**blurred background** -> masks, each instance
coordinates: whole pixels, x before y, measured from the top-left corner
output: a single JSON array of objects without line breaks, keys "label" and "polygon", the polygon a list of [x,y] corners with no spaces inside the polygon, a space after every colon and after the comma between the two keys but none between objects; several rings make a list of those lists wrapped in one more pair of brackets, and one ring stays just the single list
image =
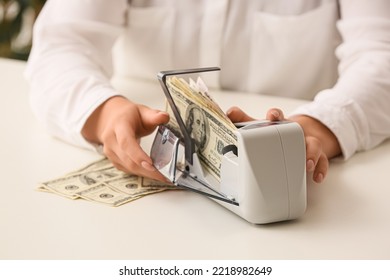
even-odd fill
[{"label": "blurred background", "polygon": [[12,58],[14,59],[25,60],[27,59],[31,48],[32,38],[32,28],[36,18],[44,4],[45,0],[0,0],[0,57]]}]

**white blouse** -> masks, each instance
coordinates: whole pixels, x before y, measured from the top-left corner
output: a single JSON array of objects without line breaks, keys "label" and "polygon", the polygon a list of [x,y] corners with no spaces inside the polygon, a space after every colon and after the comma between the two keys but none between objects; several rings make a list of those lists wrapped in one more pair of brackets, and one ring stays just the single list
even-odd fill
[{"label": "white blouse", "polygon": [[272,1],[262,0],[136,0],[132,1],[120,0],[111,1],[101,0],[49,0],[40,14],[34,29],[33,47],[28,63],[26,74],[31,84],[30,98],[33,111],[46,125],[50,133],[71,143],[86,147],[90,146],[81,135],[81,130],[89,115],[108,98],[119,94],[110,83],[111,77],[153,79],[161,69],[176,69],[212,66],[220,66],[222,71],[204,76],[209,87],[313,100],[309,103],[297,109],[293,114],[305,114],[320,120],[335,134],[341,146],[344,158],[348,158],[356,152],[374,147],[390,136],[390,0],[276,0]]}]

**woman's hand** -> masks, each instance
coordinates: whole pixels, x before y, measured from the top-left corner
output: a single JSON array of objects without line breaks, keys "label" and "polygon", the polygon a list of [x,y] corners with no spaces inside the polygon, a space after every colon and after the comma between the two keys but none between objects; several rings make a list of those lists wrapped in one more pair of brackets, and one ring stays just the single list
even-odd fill
[{"label": "woman's hand", "polygon": [[[329,159],[340,154],[341,150],[337,139],[331,131],[319,121],[310,117],[304,115],[300,115],[289,118],[289,120],[294,121],[301,125],[304,132],[306,145],[306,170],[313,173],[312,177],[315,182],[320,183],[323,181],[327,173],[329,165]],[[237,107],[234,107],[229,109],[227,113],[228,117],[234,122],[241,122],[255,120]],[[272,108],[266,113],[266,119],[273,121],[285,120],[284,114],[280,109]]]},{"label": "woman's hand", "polygon": [[169,115],[165,112],[151,109],[143,105],[135,104],[123,97],[116,96],[109,99],[94,111],[87,121],[82,131],[83,136],[89,141],[95,143],[103,145],[103,152],[116,168],[126,172],[162,181],[167,181],[164,177],[153,165],[151,158],[144,152],[140,146],[140,138],[153,132],[158,125],[169,122]]}]

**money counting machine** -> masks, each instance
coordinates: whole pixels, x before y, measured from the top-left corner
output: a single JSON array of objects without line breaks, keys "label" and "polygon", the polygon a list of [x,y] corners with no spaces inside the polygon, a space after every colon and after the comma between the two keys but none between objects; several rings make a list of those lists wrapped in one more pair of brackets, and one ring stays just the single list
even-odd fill
[{"label": "money counting machine", "polygon": [[263,224],[299,218],[306,210],[306,190],[305,145],[303,133],[299,125],[293,122],[281,121],[283,122],[257,121],[236,124],[237,147],[224,147],[221,155],[220,182],[203,169],[199,157],[195,150],[195,145],[188,132],[166,84],[167,76],[220,70],[215,67],[206,68],[159,72],[158,78],[181,131],[182,137],[176,135],[165,126],[159,126],[151,150],[151,157],[156,168],[176,186],[185,188],[210,197],[222,205],[251,223],[258,224]]}]

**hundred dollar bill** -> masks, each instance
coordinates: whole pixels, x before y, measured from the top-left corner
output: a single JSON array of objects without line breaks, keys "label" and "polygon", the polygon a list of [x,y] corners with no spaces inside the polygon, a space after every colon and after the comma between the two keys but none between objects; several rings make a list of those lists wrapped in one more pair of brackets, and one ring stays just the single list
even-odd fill
[{"label": "hundred dollar bill", "polygon": [[42,191],[55,193],[64,197],[75,199],[80,198],[95,202],[102,203],[112,206],[119,206],[125,203],[129,202],[147,195],[171,189],[175,189],[175,187],[164,183],[130,174],[125,173],[117,169],[105,158],[104,159],[94,162],[80,169],[70,173],[62,177],[42,183],[38,186],[38,190]]},{"label": "hundred dollar bill", "polygon": [[[237,137],[235,133],[236,128],[229,118],[225,115],[216,102],[210,98],[198,91],[193,89],[185,80],[173,76],[167,79],[167,86],[188,132],[195,142],[195,149],[201,161],[202,167],[220,181],[220,173],[222,150],[226,145],[237,145]],[[171,108],[168,106],[167,111],[171,117],[167,126],[177,135],[182,137],[181,131]]]},{"label": "hundred dollar bill", "polygon": [[125,173],[119,170],[112,166],[100,169],[94,170],[88,168],[86,172],[82,172],[70,173],[70,174],[41,184],[40,189],[44,189],[72,199],[76,199],[79,197],[78,193],[87,189],[93,185],[114,178],[119,177],[124,175]]},{"label": "hundred dollar bill", "polygon": [[130,195],[116,191],[111,188],[105,183],[100,183],[78,193],[79,196],[87,200],[101,203],[116,207],[141,197],[141,196]]},{"label": "hundred dollar bill", "polygon": [[153,193],[163,191],[169,188],[169,186],[160,182],[153,180],[147,179],[155,183],[152,185],[143,185],[143,181],[147,178],[140,177],[135,175],[128,174],[128,175],[120,178],[116,178],[109,180],[105,182],[109,187],[119,192],[130,195],[135,196],[142,196]]},{"label": "hundred dollar bill", "polygon": [[[208,89],[203,80],[199,77],[198,77],[196,82],[190,78],[189,81],[189,85],[191,89],[198,93],[202,95],[202,99],[204,103],[205,102],[209,103],[212,108],[215,112],[221,116],[221,118],[226,119],[227,122],[230,127],[231,123],[230,119],[228,119],[226,115],[209,93]],[[184,79],[180,79],[182,82],[186,83]]]},{"label": "hundred dollar bill", "polygon": [[[103,159],[93,162],[82,168],[71,172],[57,179],[40,184],[37,188],[39,191],[50,192],[55,192],[61,195],[75,199],[78,197],[70,189],[77,191],[77,187],[71,187],[67,180],[71,178],[77,180],[78,176],[81,177],[81,174],[90,171],[112,167],[112,165],[107,158],[103,158]],[[60,184],[62,184],[63,182],[65,190],[61,190]]]},{"label": "hundred dollar bill", "polygon": [[211,97],[208,93],[208,90],[204,83],[200,77],[198,78],[196,84],[194,81],[189,83],[185,80],[183,78],[171,77],[168,82],[178,89],[180,93],[184,95],[188,98],[192,100],[198,105],[211,112],[217,116],[229,127],[233,130],[236,129],[234,125],[219,106]]}]

